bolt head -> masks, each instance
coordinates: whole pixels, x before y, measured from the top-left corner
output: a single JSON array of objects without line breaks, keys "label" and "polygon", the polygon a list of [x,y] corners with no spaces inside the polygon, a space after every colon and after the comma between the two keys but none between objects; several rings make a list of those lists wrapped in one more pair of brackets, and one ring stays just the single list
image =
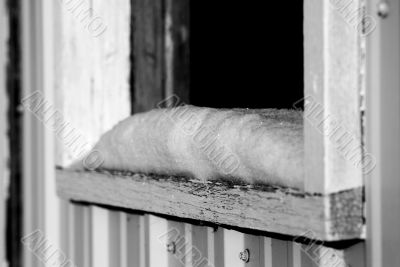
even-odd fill
[{"label": "bolt head", "polygon": [[167,251],[170,253],[175,254],[176,250],[176,246],[175,242],[171,242],[167,244]]},{"label": "bolt head", "polygon": [[388,2],[384,1],[380,1],[382,2],[378,3],[377,12],[379,17],[384,18],[386,18],[389,14],[389,6]]},{"label": "bolt head", "polygon": [[248,261],[249,263],[250,257],[250,253],[248,249],[245,249],[245,250],[239,253],[239,257],[241,261],[242,259],[242,261],[247,263]]}]

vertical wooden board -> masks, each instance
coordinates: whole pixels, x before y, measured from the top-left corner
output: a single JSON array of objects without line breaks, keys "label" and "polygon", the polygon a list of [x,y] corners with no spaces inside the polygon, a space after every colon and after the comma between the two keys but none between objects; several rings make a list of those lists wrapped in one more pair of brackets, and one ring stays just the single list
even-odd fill
[{"label": "vertical wooden board", "polygon": [[187,239],[185,233],[185,224],[180,222],[168,221],[168,228],[167,243],[167,247],[169,247],[168,260],[168,266],[170,267],[174,266],[179,267],[185,267],[185,260],[187,244]]},{"label": "vertical wooden board", "polygon": [[[56,63],[55,69],[56,107],[60,115],[56,122],[55,132],[57,137],[56,156],[56,164],[63,167],[83,157],[105,131],[109,129],[119,121],[130,115],[131,108],[130,101],[130,36],[131,12],[129,0],[117,1],[112,3],[98,0],[84,0],[77,4],[72,1],[63,1],[56,4],[56,11],[60,16],[57,22],[56,41],[57,47],[55,51]],[[92,224],[94,233],[99,231],[107,239],[112,232],[112,238],[119,239],[118,234],[107,227],[109,216],[105,210],[98,208],[91,208]],[[109,258],[106,248],[101,246],[105,242],[93,236],[94,254],[100,255],[93,258],[93,266],[106,266],[110,260],[114,261],[114,250]],[[112,214],[110,220],[111,225],[117,224],[120,214]],[[99,27],[105,28],[101,32],[96,30]],[[120,259],[116,255],[115,259]]]},{"label": "vertical wooden board", "polygon": [[289,267],[288,256],[289,256],[288,251],[288,241],[281,240],[277,239],[272,239],[271,248],[272,246],[272,266],[274,267],[278,266],[283,267]]},{"label": "vertical wooden board", "polygon": [[[362,49],[361,42],[362,20],[361,16],[362,0],[351,1],[351,4],[343,11],[331,3],[325,8],[329,9],[325,12],[327,26],[325,35],[326,63],[327,78],[324,90],[326,90],[326,95],[324,99],[326,106],[327,114],[336,120],[340,126],[333,126],[326,122],[325,125],[327,129],[325,135],[326,159],[326,192],[335,192],[356,187],[361,187],[363,184],[363,171],[367,171],[362,164],[362,151],[361,118],[361,106],[360,101],[362,92],[364,67],[360,64]],[[347,12],[351,12],[353,16],[351,21],[347,16]],[[330,134],[333,130],[335,133]]]},{"label": "vertical wooden board", "polygon": [[92,240],[91,238],[92,257],[91,261],[93,267],[112,267],[109,265],[110,261],[110,252],[109,248],[110,242],[109,234],[110,222],[109,218],[110,213],[106,209],[98,207],[91,207],[91,211],[92,221],[91,228],[92,232],[91,234]]},{"label": "vertical wooden board", "polygon": [[133,0],[132,3],[134,31],[133,36],[134,43],[133,50],[134,64],[133,68],[134,84],[134,100],[133,109],[135,113],[145,111],[155,107],[164,97],[164,23],[163,0],[148,1],[144,0]]},{"label": "vertical wooden board", "polygon": [[168,227],[167,220],[156,216],[150,215],[146,215],[146,267],[168,267],[167,241],[168,231]]},{"label": "vertical wooden board", "polygon": [[132,0],[133,20],[133,60],[134,64],[132,73],[134,86],[134,102],[133,109],[135,113],[145,111],[157,107],[157,104],[165,98],[176,94],[180,99],[180,102],[189,103],[190,71],[190,1],[186,0],[165,0],[148,1],[142,0]]},{"label": "vertical wooden board", "polygon": [[127,249],[127,267],[135,266],[140,267],[145,267],[145,248],[146,250],[145,241],[145,216],[131,214],[127,214],[126,218],[127,220],[127,241],[126,245]]},{"label": "vertical wooden board", "polygon": [[190,0],[166,0],[165,29],[165,69],[166,75],[165,80],[165,89],[167,97],[174,95],[178,96],[181,103],[189,103],[190,75]]},{"label": "vertical wooden board", "polygon": [[[74,9],[67,2],[63,2],[58,5],[61,10],[59,47],[56,51],[57,62],[56,67],[56,106],[61,115],[56,128],[57,137],[57,165],[66,166],[79,158],[90,149],[103,133],[108,130],[119,121],[130,115],[130,38],[131,12],[129,0],[118,1],[111,3],[98,0],[91,1],[83,0],[79,6]],[[88,29],[88,23],[93,21],[97,24],[101,23],[107,27],[100,36],[93,36]],[[74,137],[78,139],[74,144],[72,141]]]},{"label": "vertical wooden board", "polygon": [[311,192],[330,193],[362,186],[362,149],[360,95],[362,88],[362,69],[360,57],[361,53],[360,38],[360,33],[354,22],[359,22],[359,17],[360,0],[354,1],[343,7],[344,2],[338,1],[328,1],[306,0],[304,4],[304,33],[305,85],[304,122],[306,171],[305,176],[305,190]]},{"label": "vertical wooden board", "polygon": [[6,226],[5,222],[6,218],[6,201],[8,189],[9,171],[7,164],[7,161],[9,156],[7,130],[7,110],[8,106],[6,92],[6,69],[8,57],[7,55],[8,51],[7,47],[8,37],[8,15],[6,11],[6,1],[2,0],[0,3],[0,21],[1,19],[0,28],[0,265],[6,266],[6,258],[5,254],[6,250],[5,236],[6,230]]},{"label": "vertical wooden board", "polygon": [[323,190],[325,186],[325,181],[320,177],[324,177],[324,171],[325,167],[324,162],[324,146],[323,137],[318,130],[307,118],[307,116],[324,116],[324,109],[315,111],[313,106],[307,101],[307,97],[313,99],[323,99],[324,93],[323,89],[325,76],[325,66],[323,62],[324,53],[323,52],[324,41],[323,36],[324,24],[322,23],[324,13],[322,12],[324,5],[324,1],[305,0],[304,5],[304,93],[305,98],[304,105],[304,126],[305,148],[305,189],[319,191]]}]

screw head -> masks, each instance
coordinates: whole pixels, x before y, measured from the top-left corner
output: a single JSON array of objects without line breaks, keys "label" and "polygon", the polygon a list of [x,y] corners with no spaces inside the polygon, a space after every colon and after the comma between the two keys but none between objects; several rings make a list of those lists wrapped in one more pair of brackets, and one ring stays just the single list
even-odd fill
[{"label": "screw head", "polygon": [[175,254],[176,250],[176,246],[175,242],[171,242],[167,244],[167,251],[170,253]]},{"label": "screw head", "polygon": [[379,17],[384,18],[386,18],[389,14],[389,5],[387,1],[382,1],[378,3],[377,12]]},{"label": "screw head", "polygon": [[239,256],[240,260],[241,260],[246,263],[248,263],[250,259],[250,253],[248,249],[245,249],[245,250],[239,253]]}]

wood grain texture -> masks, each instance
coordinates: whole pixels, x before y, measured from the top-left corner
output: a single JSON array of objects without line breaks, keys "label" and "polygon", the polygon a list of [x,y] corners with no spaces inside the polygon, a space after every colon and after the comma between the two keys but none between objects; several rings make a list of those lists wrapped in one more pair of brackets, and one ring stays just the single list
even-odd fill
[{"label": "wood grain texture", "polygon": [[9,155],[9,140],[7,134],[7,118],[8,100],[6,94],[6,71],[8,56],[7,41],[8,43],[8,20],[9,18],[6,9],[6,1],[2,0],[0,3],[0,76],[0,266],[6,266],[6,246],[5,242],[6,224],[6,203],[9,181],[9,170],[7,162]]},{"label": "wood grain texture", "polygon": [[190,0],[165,0],[166,9],[165,20],[165,71],[166,75],[165,82],[165,95],[168,97],[175,95],[179,97],[181,103],[189,103],[190,77]]},{"label": "wood grain texture", "polygon": [[148,1],[144,0],[132,0],[133,24],[133,56],[134,98],[133,109],[134,113],[148,110],[155,107],[164,97],[164,79],[165,75],[164,70],[164,21],[163,0]]},{"label": "wood grain texture", "polygon": [[[57,188],[59,196],[63,198],[151,212],[229,225],[279,233],[293,236],[312,233],[312,238],[331,241],[336,240],[359,238],[363,238],[363,223],[361,189],[357,189],[325,196],[305,194],[301,192],[288,189],[266,186],[236,185],[224,182],[210,182],[204,183],[187,179],[182,177],[148,176],[140,174],[99,172],[77,172],[57,170]],[[351,196],[341,198],[342,194]],[[336,214],[331,214],[337,210],[341,210]],[[331,206],[337,204],[337,209]]]},{"label": "wood grain texture", "polygon": [[[80,158],[90,149],[103,133],[125,117],[129,116],[131,111],[130,96],[130,49],[131,9],[130,0],[117,1],[112,3],[100,0],[85,0],[74,6],[73,1],[64,1],[55,4],[56,19],[55,80],[55,108],[59,112],[55,122],[56,148],[56,164],[60,166],[67,166]],[[123,264],[114,260],[120,259],[118,245],[120,245],[119,229],[120,215],[91,207],[88,215],[92,218],[90,227],[97,236],[92,236],[94,243],[91,243],[93,254],[92,262],[94,266],[109,266],[109,260],[116,266]],[[111,251],[108,246],[101,246],[103,237],[117,243]],[[105,31],[99,35],[93,30],[100,21],[105,27]],[[71,215],[77,220],[82,220],[80,212],[72,212]],[[79,241],[81,237],[76,233],[69,233]],[[70,240],[70,246],[79,247],[74,241]],[[72,210],[77,210],[81,208],[73,204]],[[97,21],[91,25],[89,21]]]},{"label": "wood grain texture", "polygon": [[304,5],[304,37],[305,83],[304,124],[306,169],[305,182],[306,192],[332,193],[363,186],[362,172],[366,171],[362,163],[362,147],[360,94],[362,87],[361,72],[362,74],[360,40],[359,17],[360,0],[354,1],[344,7],[344,1],[331,1],[305,0]]},{"label": "wood grain texture", "polygon": [[[130,97],[130,42],[131,8],[129,0],[117,1],[111,4],[105,1],[97,0],[92,1],[84,0],[79,8],[70,10],[68,4],[57,5],[60,16],[57,28],[56,70],[55,87],[56,101],[55,105],[60,114],[57,119],[55,129],[57,140],[56,152],[57,152],[56,164],[60,166],[66,166],[81,157],[80,151],[87,152],[105,131],[109,129],[122,119],[130,115],[131,110]],[[80,19],[75,16],[77,12],[91,9],[91,16],[99,17],[107,27],[103,34],[96,37],[91,35]],[[71,142],[76,138],[77,142]]]}]

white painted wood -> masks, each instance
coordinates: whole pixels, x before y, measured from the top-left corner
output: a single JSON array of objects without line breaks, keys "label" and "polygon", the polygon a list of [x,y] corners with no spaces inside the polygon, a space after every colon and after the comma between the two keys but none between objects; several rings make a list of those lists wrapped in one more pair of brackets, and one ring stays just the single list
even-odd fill
[{"label": "white painted wood", "polygon": [[306,233],[312,237],[324,240],[336,240],[362,237],[362,220],[361,191],[351,191],[325,196],[312,196],[282,188],[234,186],[217,182],[210,182],[205,185],[196,181],[191,181],[183,178],[173,177],[148,176],[141,174],[98,172],[78,172],[57,170],[57,182],[59,195],[63,198],[102,204],[136,210],[140,210],[229,225],[273,232],[296,236]]},{"label": "white painted wood", "polygon": [[168,267],[167,241],[168,233],[168,227],[167,220],[156,216],[151,215],[147,215],[147,220],[146,247],[146,253],[148,254],[146,259],[147,263],[146,267]]},{"label": "white painted wood", "polygon": [[369,167],[362,164],[362,150],[360,94],[362,90],[363,69],[361,57],[362,50],[360,32],[361,27],[360,16],[361,0],[351,1],[334,1],[304,0],[304,22],[305,96],[305,122],[304,126],[306,170],[305,179],[305,189],[309,192],[330,193],[362,186],[363,185],[362,174],[369,171]]},{"label": "white painted wood", "polygon": [[[84,156],[101,135],[119,121],[131,114],[129,81],[130,69],[130,1],[126,0],[113,3],[97,0],[93,1],[85,0],[78,5],[71,7],[71,1],[62,1],[57,3],[56,13],[60,15],[57,24],[57,42],[58,48],[56,52],[57,63],[55,67],[57,108],[59,112],[57,119],[55,130],[57,134],[56,159],[56,164],[60,166],[66,166]],[[101,266],[109,263],[115,266],[121,265],[119,252],[124,252],[118,249],[122,242],[120,234],[121,228],[121,216],[118,212],[107,216],[107,211],[97,208],[91,208],[92,224],[94,231],[102,230],[102,236],[110,237],[116,245],[111,247],[110,255],[103,253],[95,256],[105,248],[98,244],[94,244],[93,261],[93,266]],[[96,25],[104,25],[104,31],[96,31]],[[103,219],[111,220],[103,223]],[[105,227],[108,222],[110,227]],[[97,242],[96,237],[92,239]]]},{"label": "white painted wood", "polygon": [[[107,27],[103,34],[94,38],[83,24],[68,9],[67,1],[58,6],[61,10],[60,43],[57,51],[56,80],[57,107],[62,116],[58,122],[57,166],[66,166],[80,157],[91,148],[101,135],[119,121],[128,116],[131,110],[129,81],[130,69],[130,1],[126,0],[111,3],[98,0],[93,1],[83,0],[81,10],[92,9],[92,15],[101,19]],[[71,142],[74,137],[79,138],[75,143]],[[73,131],[70,137],[66,138],[67,133]]]},{"label": "white painted wood", "polygon": [[0,1],[0,78],[0,266],[6,266],[6,240],[5,236],[6,230],[6,201],[8,193],[9,181],[9,169],[7,165],[7,161],[9,157],[9,140],[7,134],[7,125],[8,117],[7,119],[8,100],[6,94],[6,70],[8,55],[8,50],[7,46],[8,38],[8,28],[9,26],[8,21],[9,17],[6,10],[6,1]]}]

